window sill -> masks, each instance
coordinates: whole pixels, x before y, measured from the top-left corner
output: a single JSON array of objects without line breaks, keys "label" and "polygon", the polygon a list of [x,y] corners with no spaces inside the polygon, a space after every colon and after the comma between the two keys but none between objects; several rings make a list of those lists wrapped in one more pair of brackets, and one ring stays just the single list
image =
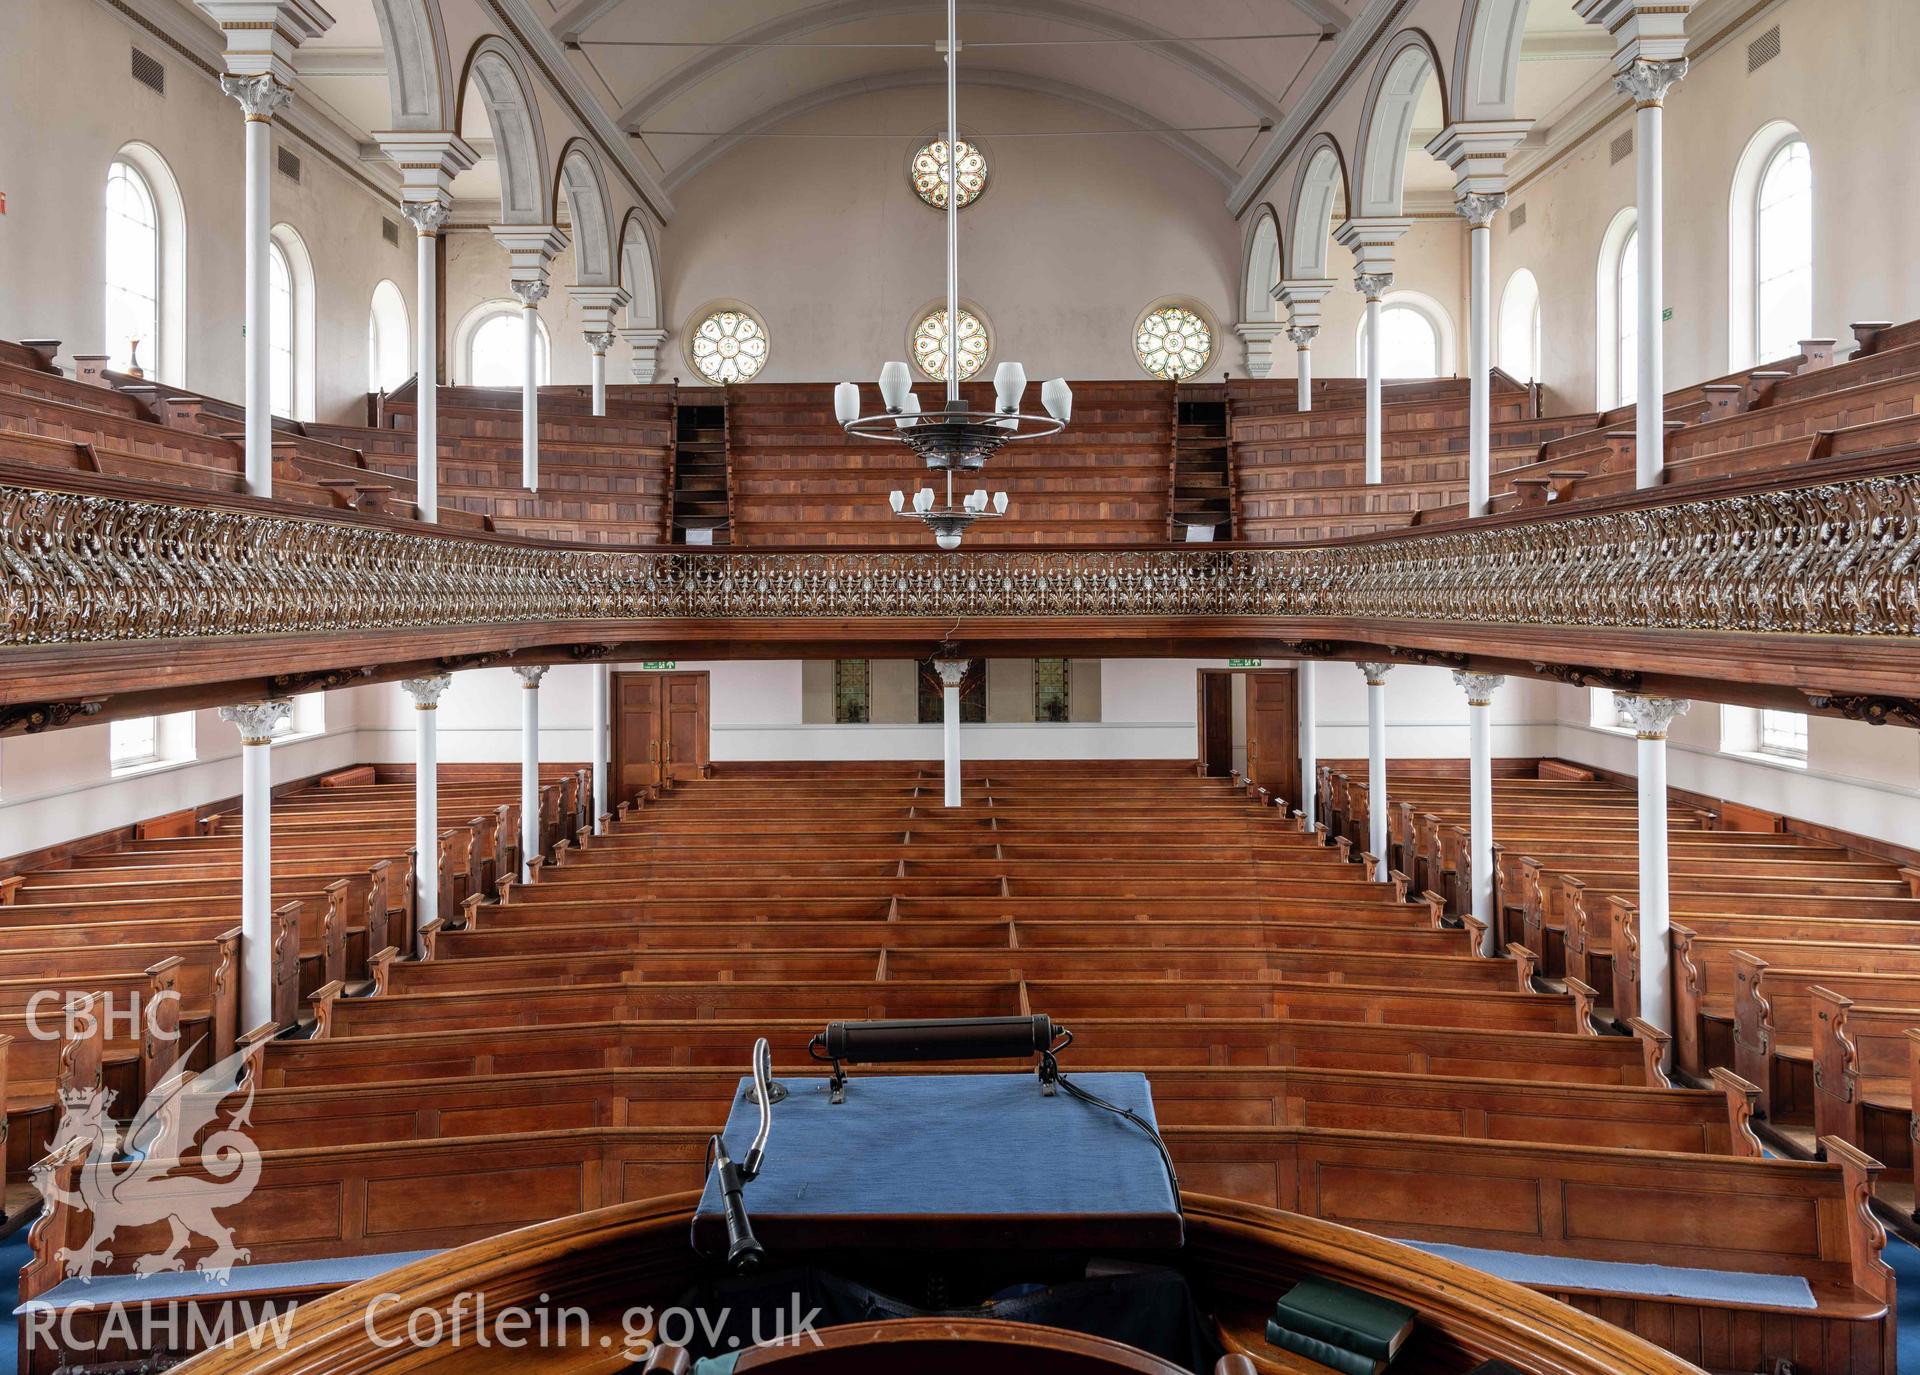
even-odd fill
[{"label": "window sill", "polygon": [[196,759],[192,757],[179,758],[156,758],[112,766],[110,776],[115,781],[166,771],[195,763]]},{"label": "window sill", "polygon": [[270,744],[277,746],[322,738],[327,732],[323,729],[294,732],[290,732],[272,737]]},{"label": "window sill", "polygon": [[1808,769],[1808,759],[1802,755],[1792,755],[1769,751],[1732,748],[1723,746],[1720,753],[1729,757],[1756,764],[1803,772]]}]

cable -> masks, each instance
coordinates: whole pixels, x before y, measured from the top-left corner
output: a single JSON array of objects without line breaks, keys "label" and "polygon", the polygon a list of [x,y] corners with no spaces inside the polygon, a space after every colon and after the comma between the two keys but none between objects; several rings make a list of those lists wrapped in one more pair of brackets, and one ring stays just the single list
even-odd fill
[{"label": "cable", "polygon": [[[1228,132],[1261,132],[1273,127],[1270,121],[1202,126],[1161,126],[1141,125],[1109,129],[997,132],[973,130],[965,132],[977,137],[996,140],[1027,138],[1057,138],[1149,134],[1186,134]],[[908,140],[926,138],[925,130],[909,133],[752,132],[729,130],[694,130],[641,129],[627,131],[633,137],[675,136],[709,138],[802,139],[855,140],[890,139]]]},{"label": "cable", "polygon": [[[1165,1142],[1155,1127],[1133,1110],[1110,1102],[1079,1086],[1060,1070],[1053,1049],[1042,1053],[1041,1075],[1048,1077],[1071,1096],[1091,1106],[1110,1112],[1133,1124],[1154,1144],[1162,1160],[1171,1190],[1176,1214],[1183,1214],[1181,1190],[1175,1166]],[[1067,1033],[1066,1040],[1054,1049],[1064,1049],[1072,1040],[1071,1033]]]},{"label": "cable", "polygon": [[[851,50],[928,50],[936,48],[936,42],[852,41],[789,42],[783,41],[615,40],[578,37],[565,44],[570,47],[620,47],[662,49],[713,49],[736,50],[787,49]],[[1093,38],[963,41],[962,48],[1010,48],[1115,45],[1151,45],[1292,40],[1309,39],[1322,43],[1332,36],[1324,30],[1191,36],[1169,35],[1158,37],[1110,36]]]}]

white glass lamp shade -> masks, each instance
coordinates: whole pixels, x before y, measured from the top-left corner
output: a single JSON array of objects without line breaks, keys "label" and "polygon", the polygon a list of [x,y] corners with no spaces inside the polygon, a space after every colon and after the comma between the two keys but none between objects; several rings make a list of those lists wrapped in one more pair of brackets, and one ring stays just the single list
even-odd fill
[{"label": "white glass lamp shade", "polygon": [[896,513],[900,513],[904,510],[906,502],[904,491],[894,490],[889,495],[889,503],[892,510]]},{"label": "white glass lamp shade", "polygon": [[985,510],[987,503],[987,495],[984,489],[977,489],[966,497],[964,501],[964,508],[970,512],[980,512]]},{"label": "white glass lamp shade", "polygon": [[934,494],[931,488],[921,488],[916,491],[913,502],[915,512],[925,512],[932,508],[934,501]]},{"label": "white glass lamp shade", "polygon": [[1043,406],[1049,416],[1064,424],[1071,420],[1072,392],[1064,378],[1054,378],[1043,383],[1041,394]]},{"label": "white glass lamp shade", "polygon": [[1007,493],[1002,491],[994,494],[992,501],[993,508],[997,514],[1005,515],[1009,503]]},{"label": "white glass lamp shade", "polygon": [[878,377],[878,386],[885,406],[889,411],[898,412],[904,409],[908,398],[911,394],[911,376],[906,363],[902,361],[890,361],[883,364]]},{"label": "white glass lamp shade", "polygon": [[962,534],[957,531],[944,531],[936,533],[936,543],[940,549],[950,551],[958,549],[962,542]]},{"label": "white glass lamp shade", "polygon": [[900,408],[900,418],[896,419],[896,429],[909,429],[914,422],[912,418],[920,416],[922,409],[921,403],[917,394],[909,391],[906,397],[904,406]]},{"label": "white glass lamp shade", "polygon": [[834,406],[837,421],[844,425],[859,418],[860,410],[859,390],[857,385],[848,381],[836,385],[834,392]]},{"label": "white glass lamp shade", "polygon": [[1016,361],[1002,361],[996,368],[994,380],[995,392],[999,410],[1010,413],[1018,411],[1027,381],[1023,365]]}]

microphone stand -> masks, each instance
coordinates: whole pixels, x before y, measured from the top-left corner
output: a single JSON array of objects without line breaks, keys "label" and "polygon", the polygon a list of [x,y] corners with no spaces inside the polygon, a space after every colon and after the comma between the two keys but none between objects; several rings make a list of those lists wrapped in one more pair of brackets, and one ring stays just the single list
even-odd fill
[{"label": "microphone stand", "polygon": [[754,1234],[744,1205],[743,1190],[760,1173],[771,1125],[772,1088],[769,1044],[764,1037],[755,1043],[753,1055],[754,1096],[759,1110],[759,1125],[745,1161],[737,1165],[727,1153],[722,1134],[714,1134],[709,1143],[717,1176],[728,1243],[724,1264],[733,1274],[744,1275],[757,1271],[764,1259],[764,1249]]}]

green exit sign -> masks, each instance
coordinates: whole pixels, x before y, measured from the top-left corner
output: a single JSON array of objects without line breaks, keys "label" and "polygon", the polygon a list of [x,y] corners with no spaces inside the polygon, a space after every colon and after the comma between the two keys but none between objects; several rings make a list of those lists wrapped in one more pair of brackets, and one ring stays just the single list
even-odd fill
[{"label": "green exit sign", "polygon": [[1229,658],[1229,668],[1257,669],[1263,667],[1264,660],[1255,658]]},{"label": "green exit sign", "polygon": [[670,671],[677,668],[677,661],[671,660],[658,660],[654,661],[644,661],[641,666],[644,671]]},{"label": "green exit sign", "polygon": [[1668,307],[1663,309],[1662,318],[1663,323],[1671,322],[1673,318],[1674,314],[1673,308]]}]

